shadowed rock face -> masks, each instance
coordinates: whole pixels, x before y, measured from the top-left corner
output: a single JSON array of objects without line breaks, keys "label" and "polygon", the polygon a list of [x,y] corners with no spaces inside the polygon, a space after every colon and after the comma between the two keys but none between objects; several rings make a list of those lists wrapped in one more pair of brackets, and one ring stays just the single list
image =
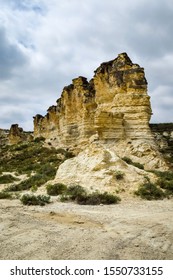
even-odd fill
[{"label": "shadowed rock face", "polygon": [[147,93],[147,83],[143,68],[132,62],[126,53],[121,53],[116,59],[102,64],[96,69],[94,77],[89,82],[83,77],[79,77],[73,80],[71,85],[64,87],[61,98],[57,100],[57,105],[49,108],[46,116],[36,115],[34,118],[34,137],[43,136],[48,139],[53,140],[57,145],[68,146],[81,146],[95,140],[102,142],[102,143],[127,139],[135,140],[140,139],[144,139],[148,141],[153,141],[149,126],[149,122],[151,115],[150,99]]},{"label": "shadowed rock face", "polygon": [[20,142],[27,141],[29,141],[33,139],[33,136],[31,132],[24,132],[22,128],[17,125],[19,124],[12,124],[10,130],[9,129],[8,139],[8,143],[11,145],[16,144]]},{"label": "shadowed rock face", "polygon": [[157,143],[159,150],[166,159],[167,160],[168,160],[171,167],[173,167],[173,123],[161,123],[157,124],[150,124],[150,127],[152,132],[154,136],[155,142]]}]

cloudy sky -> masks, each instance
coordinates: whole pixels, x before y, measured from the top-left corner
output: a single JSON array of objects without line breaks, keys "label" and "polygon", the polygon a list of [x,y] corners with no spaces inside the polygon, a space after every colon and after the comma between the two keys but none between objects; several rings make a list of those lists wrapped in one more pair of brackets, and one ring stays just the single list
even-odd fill
[{"label": "cloudy sky", "polygon": [[152,108],[153,112],[152,122],[173,122],[173,0],[167,0],[42,0],[0,0],[0,128],[9,128],[12,123],[18,123],[26,130],[33,130],[33,116],[38,113],[45,115],[48,107],[55,104],[62,91],[63,87],[71,83],[72,79],[81,75],[89,79],[93,77],[93,72],[102,62],[114,59],[120,52],[127,52],[132,61],[145,68],[146,77],[148,81],[148,92],[151,97]]}]

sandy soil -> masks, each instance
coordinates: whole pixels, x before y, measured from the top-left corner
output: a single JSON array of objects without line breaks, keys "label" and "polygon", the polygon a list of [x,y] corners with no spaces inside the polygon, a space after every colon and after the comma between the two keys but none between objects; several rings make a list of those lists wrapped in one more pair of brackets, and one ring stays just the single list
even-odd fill
[{"label": "sandy soil", "polygon": [[173,200],[153,201],[144,201],[136,199],[123,200],[119,205],[103,206],[82,206],[71,203],[61,203],[56,201],[44,207],[34,206],[23,206],[19,200],[0,200],[0,259],[50,259],[54,260],[67,259],[166,259],[173,259]]}]

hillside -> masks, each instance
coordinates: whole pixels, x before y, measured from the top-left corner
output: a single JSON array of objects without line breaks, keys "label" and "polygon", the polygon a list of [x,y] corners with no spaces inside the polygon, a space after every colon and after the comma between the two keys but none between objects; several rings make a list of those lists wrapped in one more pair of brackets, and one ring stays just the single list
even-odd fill
[{"label": "hillside", "polygon": [[0,241],[2,245],[0,259],[139,259],[172,259],[173,255],[173,229],[172,219],[173,181],[173,124],[150,124],[151,110],[150,98],[147,91],[147,82],[144,69],[130,60],[126,53],[121,53],[118,57],[111,61],[103,63],[96,69],[93,79],[88,82],[86,78],[81,77],[74,79],[71,85],[64,87],[62,94],[55,106],[51,106],[45,116],[38,115],[34,116],[34,132],[26,132],[17,124],[13,124],[9,130],[0,129],[0,193],[1,205],[0,209],[1,225]]}]

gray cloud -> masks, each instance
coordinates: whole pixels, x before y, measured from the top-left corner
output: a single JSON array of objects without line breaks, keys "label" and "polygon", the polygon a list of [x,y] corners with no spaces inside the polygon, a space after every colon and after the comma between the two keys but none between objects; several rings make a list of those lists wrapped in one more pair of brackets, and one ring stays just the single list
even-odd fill
[{"label": "gray cloud", "polygon": [[[117,54],[126,51],[134,63],[138,63],[145,68],[154,115],[153,114],[152,122],[173,121],[171,108],[173,87],[172,75],[173,71],[173,39],[171,35],[173,27],[173,5],[172,0],[126,0],[122,1],[110,0],[87,0],[83,1],[75,0],[71,1],[67,0],[62,1],[52,0],[15,1],[11,0],[4,1],[0,0],[1,8],[0,13],[0,22],[2,27],[0,31],[0,79],[0,110],[4,113],[0,117],[0,127],[9,127],[11,123],[18,122],[26,129],[32,129],[32,116],[38,113],[45,114],[48,107],[53,104],[60,95],[63,87],[71,83],[71,79],[81,75],[91,78],[94,71],[101,62],[115,58]],[[4,120],[4,114],[9,116]]]},{"label": "gray cloud", "polygon": [[26,63],[26,58],[19,48],[13,44],[9,42],[6,36],[5,32],[1,27],[0,29],[0,80],[2,79],[6,79],[10,78],[14,70],[19,67],[25,63]]}]

